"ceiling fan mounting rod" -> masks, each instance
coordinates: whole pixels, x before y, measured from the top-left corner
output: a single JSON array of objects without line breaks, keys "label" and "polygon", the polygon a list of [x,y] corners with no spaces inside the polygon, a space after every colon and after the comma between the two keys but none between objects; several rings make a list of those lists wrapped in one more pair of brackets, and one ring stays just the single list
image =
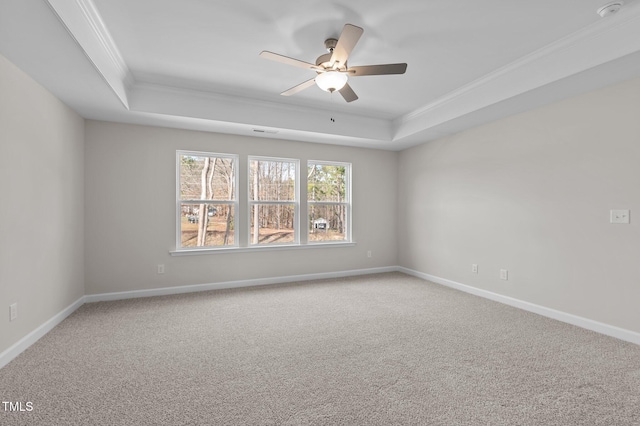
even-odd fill
[{"label": "ceiling fan mounting rod", "polygon": [[324,43],[325,45],[326,50],[331,53],[333,52],[335,47],[336,47],[338,40],[334,38],[328,38],[330,39],[326,39]]}]

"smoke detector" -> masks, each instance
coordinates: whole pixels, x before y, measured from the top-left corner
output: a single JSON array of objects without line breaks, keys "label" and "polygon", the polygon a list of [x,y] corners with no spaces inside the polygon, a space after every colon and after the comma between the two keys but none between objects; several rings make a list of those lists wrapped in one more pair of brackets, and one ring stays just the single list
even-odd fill
[{"label": "smoke detector", "polygon": [[598,9],[597,12],[602,18],[607,17],[612,15],[618,12],[622,7],[624,3],[623,1],[615,1],[617,2],[612,2],[605,5]]}]

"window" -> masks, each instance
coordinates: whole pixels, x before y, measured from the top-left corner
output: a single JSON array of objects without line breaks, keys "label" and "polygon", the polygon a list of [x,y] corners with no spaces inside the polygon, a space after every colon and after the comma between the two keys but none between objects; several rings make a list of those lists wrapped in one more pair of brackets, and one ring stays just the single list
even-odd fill
[{"label": "window", "polygon": [[237,246],[236,222],[235,218],[238,207],[236,191],[237,185],[237,156],[226,154],[220,154],[178,151],[177,156],[178,183],[177,208],[177,247],[181,249],[207,248]]},{"label": "window", "polygon": [[[270,247],[274,249],[287,249],[292,246],[309,246],[334,243],[346,246],[353,245],[351,235],[352,208],[351,203],[351,179],[352,167],[350,163],[326,161],[309,161],[301,165],[298,159],[238,155],[191,151],[176,151],[176,249],[172,254],[193,254],[211,251],[255,251]],[[306,212],[300,210],[300,199],[306,200]],[[307,176],[301,187],[300,173],[304,173],[306,167]],[[243,179],[244,175],[247,179],[246,186]],[[239,187],[240,179],[244,184]],[[240,177],[239,168],[243,171]]]},{"label": "window", "polygon": [[351,165],[347,163],[338,163],[330,162],[308,161],[308,172],[307,186],[309,242],[344,241],[350,241],[350,216],[351,212],[350,195],[350,179]]},{"label": "window", "polygon": [[256,157],[249,157],[249,197],[250,245],[283,244],[299,244],[298,221],[298,195],[299,191],[297,175],[299,160]]}]

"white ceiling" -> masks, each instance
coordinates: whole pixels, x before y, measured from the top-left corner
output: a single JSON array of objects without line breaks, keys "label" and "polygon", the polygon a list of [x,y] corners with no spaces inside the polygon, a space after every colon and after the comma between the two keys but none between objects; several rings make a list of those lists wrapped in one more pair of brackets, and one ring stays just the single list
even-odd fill
[{"label": "white ceiling", "polygon": [[[0,4],[0,52],[86,118],[157,125],[397,150],[588,90],[640,75],[640,0],[627,0],[620,13],[601,19],[596,12],[607,0],[483,0],[406,0],[296,1],[288,0],[215,2],[202,0],[3,0]],[[408,62],[406,75],[352,77],[349,82],[360,98],[351,104],[314,86],[288,98],[278,93],[314,76],[313,72],[262,59],[257,55],[264,49],[313,63],[324,52],[324,39],[338,36],[346,22],[362,27],[365,32],[349,58],[350,65]],[[278,133],[254,133],[255,128]]]}]

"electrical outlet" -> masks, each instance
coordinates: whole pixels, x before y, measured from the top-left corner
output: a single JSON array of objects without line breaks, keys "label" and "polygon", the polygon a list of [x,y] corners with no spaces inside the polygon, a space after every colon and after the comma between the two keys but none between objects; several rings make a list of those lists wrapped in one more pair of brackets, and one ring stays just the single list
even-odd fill
[{"label": "electrical outlet", "polygon": [[629,224],[630,222],[630,211],[628,210],[611,210],[610,213],[610,223],[623,224]]},{"label": "electrical outlet", "polygon": [[500,272],[500,279],[504,280],[508,280],[508,270],[504,269],[501,269]]},{"label": "electrical outlet", "polygon": [[15,320],[18,318],[18,307],[17,303],[14,303],[10,305],[10,321],[14,321]]},{"label": "electrical outlet", "polygon": [[478,265],[476,264],[472,264],[472,272],[477,274],[478,272]]},{"label": "electrical outlet", "polygon": [[164,274],[165,272],[165,265],[163,264],[158,264],[157,267],[157,273],[160,274]]},{"label": "electrical outlet", "polygon": [[372,252],[373,251],[369,250],[367,252],[367,258],[371,258],[372,256]]}]

